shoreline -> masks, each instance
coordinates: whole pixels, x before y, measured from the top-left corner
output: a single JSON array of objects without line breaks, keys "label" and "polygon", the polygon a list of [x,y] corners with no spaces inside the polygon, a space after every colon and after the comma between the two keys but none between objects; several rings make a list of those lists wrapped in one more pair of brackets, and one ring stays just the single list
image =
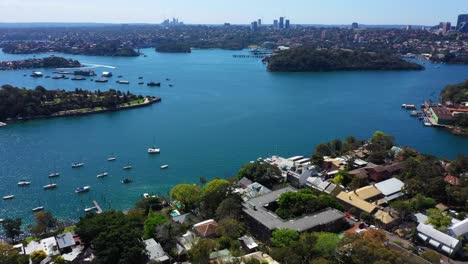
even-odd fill
[{"label": "shoreline", "polygon": [[115,108],[110,109],[110,108],[105,109],[93,110],[82,112],[78,112],[83,109],[68,110],[63,113],[45,116],[39,116],[23,118],[17,118],[9,119],[1,123],[6,124],[2,126],[14,123],[30,121],[32,120],[45,119],[60,118],[67,117],[82,116],[102,113],[109,112],[114,112],[149,106],[156,103],[161,102],[162,99],[159,97],[151,98],[145,97],[144,102],[132,105],[126,105]]}]

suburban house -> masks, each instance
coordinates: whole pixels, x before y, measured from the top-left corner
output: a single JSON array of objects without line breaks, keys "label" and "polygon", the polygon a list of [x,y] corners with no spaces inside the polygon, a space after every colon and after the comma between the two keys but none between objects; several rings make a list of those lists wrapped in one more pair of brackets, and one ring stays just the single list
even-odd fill
[{"label": "suburban house", "polygon": [[267,194],[249,200],[243,203],[243,211],[246,217],[247,222],[252,233],[255,233],[256,237],[267,242],[270,239],[272,231],[276,229],[293,229],[299,232],[316,231],[333,231],[341,228],[345,223],[344,214],[341,212],[335,209],[328,208],[312,215],[307,215],[290,220],[284,220],[267,208],[270,204],[274,204],[281,195],[282,194],[288,192],[296,192],[297,190],[291,187],[287,187],[273,191]]},{"label": "suburban house", "polygon": [[193,225],[193,228],[196,234],[200,237],[205,238],[216,237],[217,235],[216,228],[217,230],[218,224],[215,220],[211,219]]},{"label": "suburban house", "polygon": [[146,249],[148,253],[150,262],[151,261],[155,261],[162,264],[170,263],[170,260],[168,256],[163,249],[161,245],[152,238],[150,239],[144,240],[145,246],[146,244]]},{"label": "suburban house", "polygon": [[418,235],[417,233],[418,238],[429,245],[435,249],[448,255],[453,255],[458,252],[462,248],[462,244],[459,240],[448,235],[434,228],[430,225],[420,223],[417,227]]},{"label": "suburban house", "polygon": [[248,236],[243,236],[238,239],[241,243],[243,248],[245,251],[250,253],[254,252],[258,249],[258,245],[254,240],[252,237]]},{"label": "suburban house", "polygon": [[403,182],[396,178],[391,178],[375,184],[374,183],[375,188],[376,188],[382,193],[384,197],[383,198],[385,202],[389,202],[400,197],[405,194],[402,191],[404,184]]},{"label": "suburban house", "polygon": [[238,188],[234,191],[242,196],[242,197],[244,201],[263,195],[267,193],[271,192],[271,190],[259,183],[255,182],[254,182],[250,184],[245,188]]},{"label": "suburban house", "polygon": [[76,242],[72,233],[68,232],[69,233],[61,234],[60,234],[55,237],[57,242],[57,245],[59,250],[62,254],[71,252],[73,247],[76,245]]},{"label": "suburban house", "polygon": [[178,254],[180,255],[185,253],[191,249],[193,245],[194,245],[198,242],[198,238],[193,232],[189,231],[188,230],[185,234],[180,237],[177,238],[177,245]]},{"label": "suburban house", "polygon": [[240,180],[239,180],[237,184],[239,188],[246,189],[249,185],[253,183],[251,180],[245,177],[244,177]]},{"label": "suburban house", "polygon": [[306,183],[308,178],[311,177],[318,176],[319,174],[316,167],[314,166],[307,166],[309,167],[301,168],[297,168],[293,167],[291,170],[287,171],[287,180],[290,184],[296,188],[300,188],[304,187]]},{"label": "suburban house", "polygon": [[381,191],[374,186],[370,185],[349,192],[341,191],[336,197],[343,205],[348,211],[352,208],[356,208],[358,216],[361,212],[365,212],[371,215],[381,223],[385,228],[389,228],[397,224],[398,216],[382,207],[378,205],[380,200],[381,202],[384,197]]},{"label": "suburban house", "polygon": [[364,167],[349,171],[349,174],[354,177],[362,178],[363,179],[365,178],[375,182],[379,182],[387,179],[401,172],[403,165],[402,163],[395,163],[388,165],[382,166],[384,165],[377,165],[370,162]]},{"label": "suburban house", "polygon": [[321,177],[309,177],[306,182],[306,184],[307,186],[325,193],[330,194],[336,189],[337,189],[337,185],[331,182],[325,180]]},{"label": "suburban house", "polygon": [[173,221],[176,223],[188,225],[193,225],[191,224],[195,223],[197,218],[191,213],[187,213],[185,214],[172,217],[172,221]]}]

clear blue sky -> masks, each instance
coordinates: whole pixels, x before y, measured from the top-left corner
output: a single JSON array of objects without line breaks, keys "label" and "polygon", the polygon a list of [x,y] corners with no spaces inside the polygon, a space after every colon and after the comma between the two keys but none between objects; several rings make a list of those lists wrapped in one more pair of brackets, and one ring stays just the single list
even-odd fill
[{"label": "clear blue sky", "polygon": [[225,22],[245,24],[260,17],[269,24],[275,17],[284,16],[290,18],[292,23],[311,24],[348,24],[354,21],[365,24],[414,24],[433,25],[441,21],[455,22],[459,13],[468,13],[468,0],[280,0],[151,0],[0,0],[0,22],[100,22],[123,23],[159,23],[165,18],[177,17],[187,23],[219,24]]}]

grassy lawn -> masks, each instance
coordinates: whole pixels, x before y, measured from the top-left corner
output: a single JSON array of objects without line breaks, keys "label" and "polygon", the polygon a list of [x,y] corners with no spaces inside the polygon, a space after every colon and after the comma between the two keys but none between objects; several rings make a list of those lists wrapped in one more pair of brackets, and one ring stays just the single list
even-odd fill
[{"label": "grassy lawn", "polygon": [[130,101],[127,103],[121,104],[121,106],[127,106],[128,104],[133,105],[144,103],[144,99],[137,99]]},{"label": "grassy lawn", "polygon": [[73,232],[75,232],[76,228],[76,226],[71,226],[64,228],[64,229],[62,233]]}]

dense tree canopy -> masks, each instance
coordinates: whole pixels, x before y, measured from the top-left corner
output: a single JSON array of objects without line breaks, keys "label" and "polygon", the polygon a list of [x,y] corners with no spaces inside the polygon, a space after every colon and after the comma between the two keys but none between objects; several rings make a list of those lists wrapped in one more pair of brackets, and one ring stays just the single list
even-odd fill
[{"label": "dense tree canopy", "polygon": [[278,247],[282,247],[291,245],[295,241],[299,240],[299,234],[296,230],[288,229],[277,229],[272,232],[271,242],[276,246]]},{"label": "dense tree canopy", "polygon": [[172,189],[170,193],[171,197],[179,201],[183,204],[184,210],[189,210],[193,209],[196,204],[200,201],[202,193],[200,187],[196,185],[192,184],[179,184],[172,188]]},{"label": "dense tree canopy", "polygon": [[1,224],[4,230],[5,234],[6,237],[13,240],[22,233],[21,228],[22,223],[22,219],[21,218],[18,218],[14,219],[5,219]]},{"label": "dense tree canopy", "polygon": [[311,214],[326,208],[331,207],[339,209],[342,209],[342,206],[336,201],[334,197],[324,194],[316,195],[309,189],[303,189],[296,192],[288,192],[284,193],[279,197],[278,202],[278,208],[276,212],[281,218],[286,219],[292,218],[299,217],[306,214]]},{"label": "dense tree canopy", "polygon": [[316,71],[345,71],[368,70],[420,70],[425,69],[421,65],[403,60],[396,56],[380,53],[376,53],[346,50],[333,50],[319,49],[308,47],[300,47],[283,51],[269,58],[268,71],[275,71],[297,72]]},{"label": "dense tree canopy", "polygon": [[451,85],[446,86],[442,91],[440,95],[440,98],[443,103],[450,102],[455,103],[468,102],[468,80],[466,80],[462,83]]},{"label": "dense tree canopy", "polygon": [[273,182],[277,182],[277,178],[281,176],[281,171],[277,167],[267,163],[263,162],[255,162],[253,163],[249,163],[245,165],[239,170],[238,175],[238,179],[245,177],[253,181],[261,184],[267,186],[271,186]]}]

